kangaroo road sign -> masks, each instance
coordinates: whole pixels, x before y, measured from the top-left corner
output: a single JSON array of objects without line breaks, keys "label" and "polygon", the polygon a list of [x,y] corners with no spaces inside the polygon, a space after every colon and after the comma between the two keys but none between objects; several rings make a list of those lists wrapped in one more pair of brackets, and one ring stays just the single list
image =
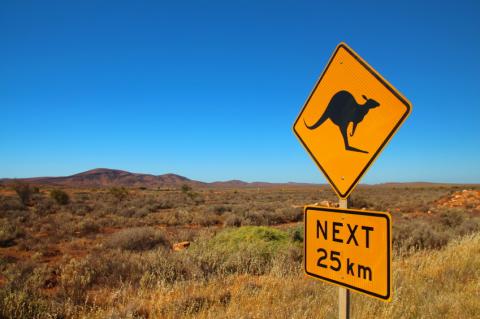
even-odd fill
[{"label": "kangaroo road sign", "polygon": [[359,210],[331,208],[312,206],[306,206],[304,222],[305,271],[307,275],[385,300],[391,300],[391,248],[392,244],[391,229],[391,219],[388,213]]},{"label": "kangaroo road sign", "polygon": [[363,175],[410,113],[411,105],[400,93],[350,48],[346,44],[342,43],[337,47],[307,100],[293,126],[294,133],[322,171],[340,198],[347,198]]}]

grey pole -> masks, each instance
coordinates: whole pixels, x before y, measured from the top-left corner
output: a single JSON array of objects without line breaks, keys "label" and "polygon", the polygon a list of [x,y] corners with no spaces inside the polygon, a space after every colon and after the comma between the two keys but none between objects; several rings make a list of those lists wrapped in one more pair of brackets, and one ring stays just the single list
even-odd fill
[{"label": "grey pole", "polygon": [[[350,293],[349,289],[341,287],[339,287],[339,319],[349,319],[350,317]],[[339,199],[339,208],[348,208],[348,198],[344,199]]]}]

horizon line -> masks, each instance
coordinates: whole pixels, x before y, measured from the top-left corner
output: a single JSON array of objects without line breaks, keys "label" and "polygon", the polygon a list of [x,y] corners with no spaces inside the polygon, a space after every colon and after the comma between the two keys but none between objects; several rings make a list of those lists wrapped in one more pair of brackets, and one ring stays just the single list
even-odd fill
[{"label": "horizon line", "polygon": [[[251,184],[261,183],[268,184],[295,184],[318,185],[318,186],[329,185],[329,183],[302,182],[296,181],[275,182],[263,181],[259,180],[253,181],[248,181],[240,179],[234,179],[236,178],[221,180],[216,180],[209,182],[201,180],[192,179],[183,175],[172,173],[155,174],[149,173],[139,173],[128,171],[123,169],[99,167],[68,175],[44,176],[18,177],[0,177],[0,181],[13,180],[44,179],[42,178],[64,178],[95,171],[115,171],[138,175],[162,176],[169,175],[173,175],[185,178],[193,182],[199,182],[207,184],[231,182],[236,181]],[[370,186],[389,184],[421,184],[466,185],[480,185],[480,182],[446,182],[420,181],[392,181],[376,183],[366,183],[360,182],[359,185]]]}]

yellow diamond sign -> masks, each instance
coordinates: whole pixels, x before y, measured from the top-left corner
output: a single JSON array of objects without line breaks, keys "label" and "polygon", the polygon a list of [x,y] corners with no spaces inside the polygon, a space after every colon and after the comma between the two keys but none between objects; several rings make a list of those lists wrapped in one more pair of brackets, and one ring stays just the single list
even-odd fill
[{"label": "yellow diamond sign", "polygon": [[340,198],[347,198],[366,171],[376,158],[410,113],[412,104],[349,47],[343,43],[338,45],[295,122],[293,128],[295,134],[320,168]]}]

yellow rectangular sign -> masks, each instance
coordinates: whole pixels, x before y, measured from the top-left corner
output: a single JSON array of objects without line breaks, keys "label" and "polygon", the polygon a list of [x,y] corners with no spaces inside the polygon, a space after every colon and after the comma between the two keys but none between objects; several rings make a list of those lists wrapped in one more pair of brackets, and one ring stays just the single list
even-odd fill
[{"label": "yellow rectangular sign", "polygon": [[390,301],[392,285],[391,280],[391,248],[392,244],[391,219],[390,214],[382,212],[376,212],[360,210],[332,208],[313,206],[306,206],[304,213],[305,233],[304,238],[305,260],[305,271],[307,275],[338,285],[384,300]]}]

